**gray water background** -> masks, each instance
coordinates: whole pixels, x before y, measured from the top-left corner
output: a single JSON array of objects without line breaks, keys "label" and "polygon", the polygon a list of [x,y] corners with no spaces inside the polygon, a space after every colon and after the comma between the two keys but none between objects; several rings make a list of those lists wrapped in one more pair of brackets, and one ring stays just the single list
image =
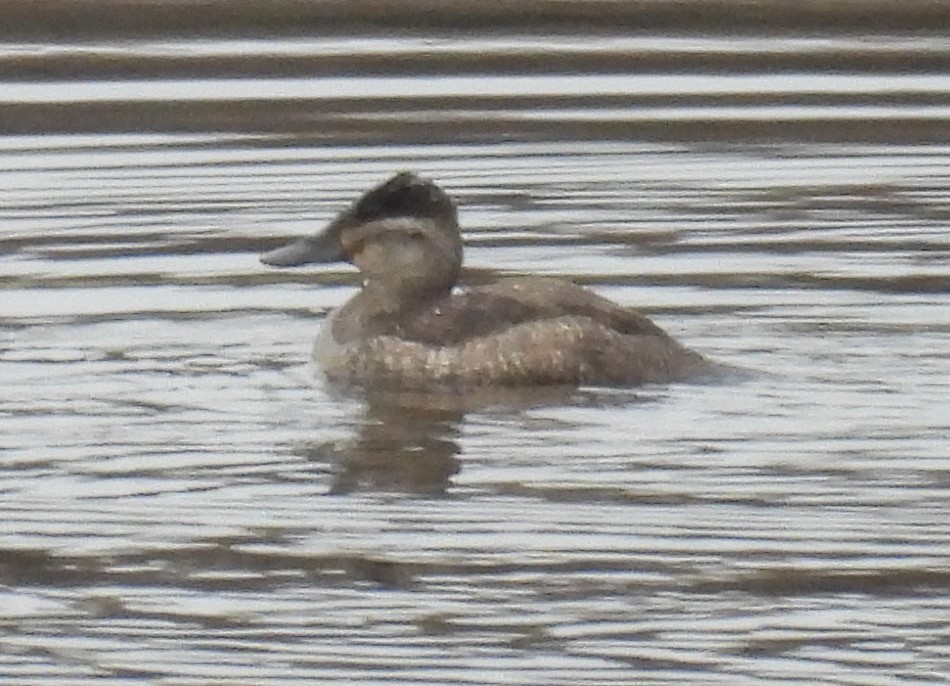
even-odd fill
[{"label": "gray water background", "polygon": [[[363,24],[354,9],[339,26],[312,20],[285,31],[272,15],[237,14],[228,30],[177,30],[169,14],[95,23],[95,4],[83,3],[73,25],[61,13],[22,18],[6,6],[0,65],[0,683],[33,685],[434,683],[443,684],[937,684],[950,678],[950,44],[931,16],[892,13],[884,26],[845,15],[849,3],[829,3],[829,22],[778,27],[739,15],[735,24],[683,17],[643,27],[623,22],[478,24],[462,27]],[[258,263],[259,252],[316,229],[367,187],[408,168],[434,179],[458,198],[466,240],[467,283],[527,272],[568,277],[649,315],[690,347],[753,373],[722,383],[495,397],[485,404],[373,397],[330,390],[307,362],[321,319],[359,285],[347,265],[278,272]]]}]

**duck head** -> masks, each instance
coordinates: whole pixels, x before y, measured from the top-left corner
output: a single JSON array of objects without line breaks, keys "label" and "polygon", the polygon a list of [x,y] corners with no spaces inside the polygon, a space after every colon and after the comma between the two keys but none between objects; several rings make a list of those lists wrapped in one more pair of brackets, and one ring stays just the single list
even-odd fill
[{"label": "duck head", "polygon": [[348,261],[360,270],[364,283],[364,290],[386,292],[389,296],[445,295],[456,284],[462,260],[462,245],[455,204],[446,193],[432,182],[404,171],[367,192],[334,219],[319,233],[266,253],[260,258],[265,264],[281,267]]}]

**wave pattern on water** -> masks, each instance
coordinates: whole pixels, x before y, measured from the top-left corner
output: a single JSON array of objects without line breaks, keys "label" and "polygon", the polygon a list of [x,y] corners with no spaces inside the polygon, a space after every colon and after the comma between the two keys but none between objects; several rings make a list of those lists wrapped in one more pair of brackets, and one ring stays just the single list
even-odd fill
[{"label": "wave pattern on water", "polygon": [[579,43],[557,42],[530,34],[476,41],[444,36],[389,41],[370,39],[343,46],[338,38],[320,36],[309,39],[217,43],[193,40],[119,48],[108,42],[49,48],[46,44],[13,43],[0,53],[0,77],[5,96],[0,106],[0,132],[11,134],[141,131],[290,133],[352,143],[483,142],[488,136],[512,140],[684,140],[701,141],[772,140],[944,141],[950,120],[946,46],[928,35],[885,37],[876,43],[823,39],[775,39],[764,46],[762,37],[602,35]]},{"label": "wave pattern on water", "polygon": [[[718,684],[796,683],[931,684],[950,679],[950,470],[947,404],[950,256],[945,47],[927,36],[802,39],[590,35],[526,42],[502,36],[466,44],[446,37],[367,38],[350,46],[358,65],[376,64],[376,80],[341,73],[348,44],[335,40],[218,41],[156,41],[0,48],[0,72],[11,87],[0,117],[1,141],[4,183],[0,191],[0,494],[0,675],[29,684],[369,683]],[[304,366],[316,325],[358,285],[346,266],[277,273],[258,265],[258,252],[317,227],[359,192],[397,169],[414,169],[440,181],[459,199],[467,239],[468,283],[520,272],[567,276],[650,315],[693,348],[752,373],[712,385],[511,395],[491,403],[337,394]],[[642,63],[690,65],[707,56],[723,74],[623,74],[627,49]],[[800,69],[837,53],[862,74],[771,75],[774,60]],[[446,48],[445,80],[406,74]],[[518,82],[478,73],[480,61],[524,67]],[[185,100],[171,97],[191,74],[207,79]],[[395,83],[403,90],[347,97],[344,91]],[[776,105],[788,106],[802,126],[770,119]],[[912,67],[881,74],[895,53]],[[531,70],[548,50],[558,67]],[[690,119],[689,136],[670,119]]]}]

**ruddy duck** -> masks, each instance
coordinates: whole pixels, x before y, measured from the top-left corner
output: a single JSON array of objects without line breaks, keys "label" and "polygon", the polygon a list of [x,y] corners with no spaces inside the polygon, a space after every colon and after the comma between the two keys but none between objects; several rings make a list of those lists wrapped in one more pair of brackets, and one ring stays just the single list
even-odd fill
[{"label": "ruddy duck", "polygon": [[364,278],[361,290],[327,318],[313,354],[330,381],[384,389],[438,391],[461,391],[478,387],[511,387],[582,384],[624,386],[687,380],[707,373],[712,365],[704,357],[680,345],[648,318],[562,279],[538,277],[508,278],[491,284],[454,291],[461,268],[463,251],[455,203],[440,187],[411,173],[400,173],[364,194],[318,234],[264,254],[261,261],[272,266],[293,266],[318,262],[351,261]]}]

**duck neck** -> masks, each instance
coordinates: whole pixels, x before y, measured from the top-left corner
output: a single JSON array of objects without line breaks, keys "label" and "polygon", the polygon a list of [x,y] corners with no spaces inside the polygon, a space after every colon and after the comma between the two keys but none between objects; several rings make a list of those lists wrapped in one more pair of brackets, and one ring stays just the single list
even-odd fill
[{"label": "duck neck", "polygon": [[400,322],[410,312],[448,295],[451,290],[451,286],[435,288],[415,289],[395,288],[390,285],[371,282],[364,283],[363,288],[340,308],[333,321],[333,338],[339,343],[345,343],[368,337],[396,333]]}]

